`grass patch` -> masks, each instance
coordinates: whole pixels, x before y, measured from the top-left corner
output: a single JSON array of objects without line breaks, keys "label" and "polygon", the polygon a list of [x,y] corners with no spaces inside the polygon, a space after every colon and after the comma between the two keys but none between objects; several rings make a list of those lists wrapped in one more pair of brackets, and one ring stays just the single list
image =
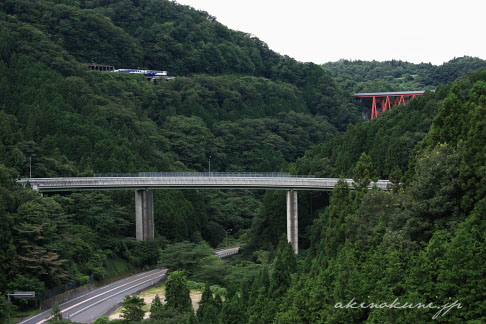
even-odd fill
[{"label": "grass patch", "polygon": [[160,286],[151,288],[139,294],[140,298],[141,297],[153,294],[155,295],[158,294],[160,298],[160,296],[165,296],[165,284],[163,284]]},{"label": "grass patch", "polygon": [[35,315],[42,312],[44,310],[40,310],[37,308],[38,309],[33,309],[22,311],[18,311],[14,313],[6,323],[9,324],[13,324],[18,322],[25,318]]}]

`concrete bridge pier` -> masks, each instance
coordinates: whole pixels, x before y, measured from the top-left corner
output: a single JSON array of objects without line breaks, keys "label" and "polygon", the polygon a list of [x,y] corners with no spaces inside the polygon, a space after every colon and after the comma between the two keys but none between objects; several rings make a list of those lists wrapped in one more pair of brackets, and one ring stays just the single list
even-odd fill
[{"label": "concrete bridge pier", "polygon": [[135,193],[136,234],[136,239],[140,241],[144,241],[154,238],[154,227],[153,204],[153,190],[136,190]]},{"label": "concrete bridge pier", "polygon": [[298,208],[297,191],[289,190],[287,193],[287,236],[288,242],[290,242],[295,253],[298,254]]}]

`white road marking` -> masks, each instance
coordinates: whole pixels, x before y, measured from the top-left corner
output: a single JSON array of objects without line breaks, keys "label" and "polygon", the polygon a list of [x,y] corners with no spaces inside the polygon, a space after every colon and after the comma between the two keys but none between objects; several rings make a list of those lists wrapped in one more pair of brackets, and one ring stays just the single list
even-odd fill
[{"label": "white road marking", "polygon": [[[74,301],[82,298],[90,294],[96,293],[98,289],[99,290],[102,290],[118,284],[122,281],[126,280],[129,278],[125,278],[114,282],[105,286],[96,289],[70,300],[59,305],[60,309],[61,308],[65,305]],[[36,318],[45,316],[46,314],[50,312],[50,310],[47,310],[16,324],[23,324]],[[158,271],[160,269],[156,269],[151,271],[143,273],[138,274],[131,277],[132,279],[145,275],[151,274],[154,272]]]},{"label": "white road marking", "polygon": [[90,308],[111,298],[124,292],[132,289],[150,281],[154,279],[152,278],[138,284],[134,286],[132,286],[114,294],[106,297],[92,304],[87,306],[80,310],[71,314],[71,318],[72,318],[81,312],[85,311],[85,310]]},{"label": "white road marking", "polygon": [[[83,301],[68,307],[60,311],[64,312],[87,302],[93,299],[108,293],[112,291],[120,288],[133,283],[134,282],[138,281],[159,273],[164,272],[165,275],[166,269],[159,271],[142,277],[124,284],[116,287],[104,292],[97,295],[91,297]],[[45,322],[51,318],[51,316],[47,318],[35,323],[36,324],[41,324]],[[137,284],[135,287],[138,286]]]}]

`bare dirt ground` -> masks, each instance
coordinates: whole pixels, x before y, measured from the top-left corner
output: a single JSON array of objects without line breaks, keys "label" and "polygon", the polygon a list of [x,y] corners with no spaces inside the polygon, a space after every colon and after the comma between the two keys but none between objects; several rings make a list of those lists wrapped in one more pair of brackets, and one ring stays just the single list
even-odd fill
[{"label": "bare dirt ground", "polygon": [[[152,302],[156,295],[158,295],[162,303],[165,303],[165,285],[161,285],[163,286],[155,287],[139,294],[139,297],[143,298],[146,305],[144,309],[146,312],[144,318],[149,318],[150,314],[150,307]],[[202,292],[195,290],[190,290],[190,297],[192,301],[192,305],[194,310],[196,311],[199,305],[199,301],[201,300]],[[122,312],[122,308],[119,308],[113,313],[109,316],[110,321],[111,320],[115,319],[119,319]]]}]

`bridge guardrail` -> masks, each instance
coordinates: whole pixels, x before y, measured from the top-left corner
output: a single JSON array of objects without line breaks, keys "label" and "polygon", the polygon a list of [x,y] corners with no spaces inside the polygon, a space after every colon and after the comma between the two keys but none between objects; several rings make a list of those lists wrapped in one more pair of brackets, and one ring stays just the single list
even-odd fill
[{"label": "bridge guardrail", "polygon": [[109,178],[118,177],[254,177],[258,178],[263,177],[272,177],[295,178],[316,178],[312,175],[292,175],[288,173],[272,172],[268,173],[248,172],[139,172],[137,173],[99,173],[95,174],[95,177],[111,177]]},{"label": "bridge guardrail", "polygon": [[[122,176],[112,177],[64,178],[24,178],[16,181],[25,187],[29,183],[33,189],[46,192],[51,191],[101,190],[126,189],[156,189],[191,188],[196,189],[237,188],[242,189],[246,188],[259,189],[296,190],[332,190],[339,180],[336,178],[310,178],[303,176],[296,177],[286,176],[268,176],[271,174],[258,174],[259,176],[243,175],[245,174],[226,173],[222,176],[203,176],[199,173],[195,176],[190,176],[187,172],[184,176],[179,176],[172,174],[168,177],[161,176],[143,177],[139,176],[127,177]],[[375,185],[383,190],[387,190],[390,182],[386,180],[379,180],[369,185],[369,189]],[[344,179],[348,184],[348,186],[352,186],[354,182],[352,179]]]}]

